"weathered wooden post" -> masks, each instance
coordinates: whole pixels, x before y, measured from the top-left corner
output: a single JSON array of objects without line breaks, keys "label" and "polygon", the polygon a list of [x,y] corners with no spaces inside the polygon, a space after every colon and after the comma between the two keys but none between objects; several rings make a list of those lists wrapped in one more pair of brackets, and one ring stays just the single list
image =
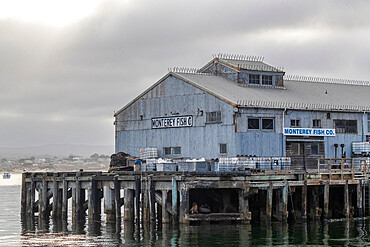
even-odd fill
[{"label": "weathered wooden post", "polygon": [[150,214],[149,197],[149,191],[148,178],[147,176],[144,184],[145,186],[146,187],[142,188],[142,217],[143,223],[149,223],[150,219]]},{"label": "weathered wooden post", "polygon": [[62,196],[59,190],[59,181],[58,183],[59,177],[58,179],[59,174],[58,173],[54,173],[53,176],[53,205],[52,212],[53,218],[60,218],[62,213]]},{"label": "weathered wooden post", "polygon": [[348,180],[346,180],[346,182],[344,186],[344,213],[346,218],[349,218],[350,214],[349,201],[349,193],[348,184]]},{"label": "weathered wooden post", "polygon": [[155,199],[155,189],[153,179],[153,175],[151,175],[148,177],[149,181],[149,185],[148,189],[149,199],[150,217],[150,222],[152,223],[156,223],[156,218]]},{"label": "weathered wooden post", "polygon": [[271,220],[272,214],[273,195],[273,187],[272,182],[269,182],[269,186],[267,187],[266,200],[266,220],[269,221]]},{"label": "weathered wooden post", "polygon": [[179,215],[179,222],[182,223],[187,223],[185,217],[186,213],[187,214],[189,207],[189,191],[185,183],[181,181],[180,186],[180,196]]},{"label": "weathered wooden post", "polygon": [[288,194],[289,196],[288,187],[288,183],[286,180],[282,189],[282,219],[283,221],[287,221],[288,217]]},{"label": "weathered wooden post", "polygon": [[111,187],[112,182],[110,181],[103,181],[103,185],[104,201],[104,213],[106,214],[106,218],[107,222],[113,222],[115,219],[115,200],[114,191]]},{"label": "weathered wooden post", "polygon": [[43,177],[41,190],[41,194],[39,200],[39,206],[40,204],[39,211],[39,216],[41,216],[41,218],[45,218],[48,217],[48,209],[49,203],[48,192],[47,179],[46,181],[47,174],[45,173],[44,172]]},{"label": "weathered wooden post", "polygon": [[239,211],[242,215],[242,219],[243,223],[248,223],[251,219],[250,220],[249,203],[248,195],[249,193],[249,186],[248,186],[244,189],[240,189],[238,193],[239,201]]},{"label": "weathered wooden post", "polygon": [[170,222],[169,211],[168,213],[167,208],[168,202],[167,201],[168,195],[167,197],[168,191],[166,190],[162,190],[162,224],[165,224]]},{"label": "weathered wooden post", "polygon": [[66,179],[66,174],[63,174],[63,179],[62,200],[62,217],[63,221],[66,221],[68,216],[68,183]]},{"label": "weathered wooden post", "polygon": [[100,197],[98,194],[97,188],[97,184],[96,175],[93,175],[91,178],[91,185],[88,189],[88,218],[90,221],[95,220],[97,219],[99,214],[98,205],[100,202]]},{"label": "weathered wooden post", "polygon": [[305,180],[302,188],[302,207],[301,205],[302,209],[302,219],[303,221],[307,220],[307,180]]},{"label": "weathered wooden post", "polygon": [[120,195],[121,185],[119,180],[119,176],[117,174],[114,178],[114,187],[115,199],[116,223],[119,224],[120,224],[121,218],[121,200]]},{"label": "weathered wooden post", "polygon": [[141,185],[141,181],[139,177],[136,177],[135,180],[135,204],[136,210],[135,214],[137,225],[141,224],[140,223],[140,203]]},{"label": "weathered wooden post", "polygon": [[30,179],[31,177],[30,192],[30,201],[29,212],[33,218],[34,215],[35,205],[35,187],[34,174],[31,174]]},{"label": "weathered wooden post", "polygon": [[26,214],[27,210],[27,188],[26,183],[27,173],[23,173],[22,176],[21,194],[21,214],[24,215]]},{"label": "weathered wooden post", "polygon": [[358,213],[358,217],[363,217],[362,204],[362,199],[363,201],[362,194],[362,180],[359,180],[359,183],[357,185],[357,205]]},{"label": "weathered wooden post", "polygon": [[327,181],[324,186],[324,209],[323,207],[324,218],[327,219],[329,218],[329,204],[330,188],[329,181]]},{"label": "weathered wooden post", "polygon": [[79,172],[76,173],[75,182],[75,187],[73,188],[72,197],[72,220],[75,224],[76,223],[81,219],[81,210],[82,212],[81,205],[81,185],[79,179],[81,173]]},{"label": "weathered wooden post", "polygon": [[125,188],[124,191],[124,221],[134,221],[134,191],[131,189]]},{"label": "weathered wooden post", "polygon": [[[173,223],[177,223],[178,221],[178,195],[177,182],[175,178],[176,177],[172,177],[172,213]],[[180,196],[180,201],[181,199],[181,194]]]}]

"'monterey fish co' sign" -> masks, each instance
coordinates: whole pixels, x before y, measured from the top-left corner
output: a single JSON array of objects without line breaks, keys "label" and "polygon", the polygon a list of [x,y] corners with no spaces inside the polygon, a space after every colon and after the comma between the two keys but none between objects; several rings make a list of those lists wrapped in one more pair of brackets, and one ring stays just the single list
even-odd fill
[{"label": "'monterey fish co' sign", "polygon": [[304,128],[284,128],[284,135],[295,135],[314,136],[335,136],[335,129],[322,129]]},{"label": "'monterey fish co' sign", "polygon": [[166,117],[152,118],[151,121],[152,129],[167,128],[189,127],[191,127],[193,126],[193,117],[191,116],[175,116],[173,117]]}]

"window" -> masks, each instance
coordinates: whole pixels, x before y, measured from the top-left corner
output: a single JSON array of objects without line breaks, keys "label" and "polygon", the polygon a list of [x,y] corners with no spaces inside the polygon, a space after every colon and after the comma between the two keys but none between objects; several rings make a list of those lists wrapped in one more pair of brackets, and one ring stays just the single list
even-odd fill
[{"label": "window", "polygon": [[319,153],[319,143],[311,143],[311,155],[318,155]]},{"label": "window", "polygon": [[273,130],[274,128],[274,122],[273,118],[262,118],[262,129],[267,130]]},{"label": "window", "polygon": [[353,134],[357,133],[357,120],[334,120],[334,124],[336,132],[337,133],[348,133]]},{"label": "window", "polygon": [[220,123],[222,122],[221,117],[221,113],[220,111],[216,111],[214,112],[207,112],[206,115],[206,123]]},{"label": "window", "polygon": [[262,75],[262,84],[265,85],[272,85],[273,76],[271,75]]},{"label": "window", "polygon": [[319,119],[313,119],[313,123],[312,124],[313,128],[321,128],[322,127],[321,124],[321,120]]},{"label": "window", "polygon": [[260,84],[260,75],[258,74],[249,74],[249,83],[252,84]]},{"label": "window", "polygon": [[248,129],[251,130],[274,130],[274,118],[259,118],[251,117],[249,118],[248,119]]},{"label": "window", "polygon": [[290,123],[291,127],[300,127],[301,126],[300,121],[299,119],[291,119],[291,125]]},{"label": "window", "polygon": [[367,132],[370,133],[370,114],[369,112],[367,118],[368,116],[368,127]]},{"label": "window", "polygon": [[227,154],[227,144],[221,144],[219,145],[220,147],[220,154]]},{"label": "window", "polygon": [[254,129],[258,130],[260,129],[259,118],[248,118],[248,129]]},{"label": "window", "polygon": [[301,143],[297,142],[292,142],[291,145],[291,154],[294,155],[300,155],[301,153]]},{"label": "window", "polygon": [[181,147],[164,147],[163,149],[164,155],[180,155],[181,153]]}]

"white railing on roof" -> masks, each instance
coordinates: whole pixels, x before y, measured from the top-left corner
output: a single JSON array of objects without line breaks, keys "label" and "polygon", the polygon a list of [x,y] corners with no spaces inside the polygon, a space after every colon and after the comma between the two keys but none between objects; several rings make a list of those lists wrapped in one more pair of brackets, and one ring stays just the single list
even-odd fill
[{"label": "white railing on roof", "polygon": [[298,81],[311,82],[329,83],[336,84],[358,85],[365,86],[370,86],[370,82],[368,81],[359,80],[343,79],[330,78],[318,77],[305,76],[295,75],[285,75],[284,78],[284,80]]}]

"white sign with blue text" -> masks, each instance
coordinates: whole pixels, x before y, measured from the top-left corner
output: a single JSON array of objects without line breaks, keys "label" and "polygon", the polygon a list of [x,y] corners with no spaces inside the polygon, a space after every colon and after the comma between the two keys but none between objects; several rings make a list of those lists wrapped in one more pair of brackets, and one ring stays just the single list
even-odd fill
[{"label": "white sign with blue text", "polygon": [[335,136],[335,129],[322,129],[304,128],[284,128],[284,135],[288,135],[311,136]]}]

